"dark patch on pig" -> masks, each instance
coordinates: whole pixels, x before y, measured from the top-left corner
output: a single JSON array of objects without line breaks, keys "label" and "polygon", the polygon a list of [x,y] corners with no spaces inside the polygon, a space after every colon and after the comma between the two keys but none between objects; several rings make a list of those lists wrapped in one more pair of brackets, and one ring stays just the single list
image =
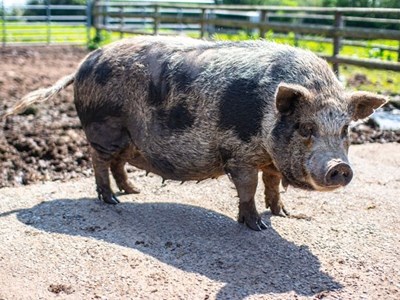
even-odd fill
[{"label": "dark patch on pig", "polygon": [[151,79],[149,83],[149,92],[148,103],[153,106],[160,106],[164,101],[168,95],[170,90],[170,85],[168,76],[170,71],[169,70],[169,61],[166,61],[162,63],[160,72],[158,82],[153,82],[155,81]]},{"label": "dark patch on pig", "polygon": [[119,152],[128,146],[130,142],[130,136],[128,130],[124,128],[119,119],[120,118],[109,118],[100,122],[95,122],[91,123],[85,128],[85,132],[92,147],[100,153],[110,157],[110,156]]},{"label": "dark patch on pig", "polygon": [[153,106],[161,104],[163,100],[161,97],[161,92],[159,87],[157,86],[156,85],[153,80],[150,80],[149,85],[149,93],[148,100],[149,104]]},{"label": "dark patch on pig", "polygon": [[183,130],[188,128],[192,126],[194,122],[194,117],[183,104],[178,104],[178,105],[172,108],[169,113],[167,124],[168,127],[173,130]]},{"label": "dark patch on pig", "polygon": [[101,85],[105,85],[108,81],[109,79],[112,75],[112,68],[109,63],[110,62],[104,61],[97,65],[97,66],[95,70],[95,80],[97,84]]},{"label": "dark patch on pig", "polygon": [[[76,106],[77,111],[83,127],[85,127],[89,124],[95,122],[100,122],[104,121],[107,117],[118,117],[122,116],[123,103],[119,101],[99,101],[95,103],[91,103],[89,107],[83,106],[78,105],[84,101],[76,101],[77,105]],[[107,95],[102,96],[107,98]]]},{"label": "dark patch on pig", "polygon": [[173,130],[184,130],[191,127],[194,122],[194,116],[190,112],[185,106],[184,104],[180,103],[175,106],[168,111],[160,108],[157,112],[157,118],[160,120],[164,127]]},{"label": "dark patch on pig", "polygon": [[187,92],[187,91],[191,86],[194,80],[195,80],[196,74],[191,70],[189,65],[184,62],[181,62],[181,63],[177,65],[175,71],[174,69],[171,75],[175,83],[177,89],[182,92]]},{"label": "dark patch on pig", "polygon": [[232,151],[231,151],[228,149],[223,148],[219,148],[220,157],[223,164],[224,165],[226,164],[228,160],[232,158]]},{"label": "dark patch on pig", "polygon": [[258,87],[258,81],[255,79],[240,78],[232,81],[228,86],[222,96],[219,108],[220,112],[219,125],[222,129],[233,129],[238,135],[241,140],[245,142],[250,142],[251,138],[259,133],[261,129],[261,125],[264,111],[265,103],[264,99],[259,96]]},{"label": "dark patch on pig", "polygon": [[95,67],[98,61],[102,54],[102,49],[98,49],[94,51],[93,51],[82,64],[79,69],[76,76],[76,80],[77,82],[81,82],[88,78],[91,74]]},{"label": "dark patch on pig", "polygon": [[[277,82],[284,81],[288,83],[292,83],[291,82],[287,82],[287,74],[289,74],[293,71],[290,69],[297,64],[296,62],[296,58],[295,53],[289,50],[284,50],[279,52],[273,57],[275,58],[271,61],[273,61],[268,68],[268,72],[270,77],[275,79]],[[301,71],[300,69],[296,69],[296,72]]]},{"label": "dark patch on pig", "polygon": [[271,133],[277,143],[282,141],[282,147],[287,146],[288,146],[288,144],[292,138],[295,131],[295,130],[299,128],[299,123],[298,123],[293,120],[293,116],[290,116],[282,115],[278,120],[275,125]]}]

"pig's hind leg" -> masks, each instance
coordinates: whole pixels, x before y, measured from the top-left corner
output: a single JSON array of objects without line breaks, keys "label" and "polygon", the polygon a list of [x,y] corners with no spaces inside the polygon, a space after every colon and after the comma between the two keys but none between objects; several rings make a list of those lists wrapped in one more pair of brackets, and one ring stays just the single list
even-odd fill
[{"label": "pig's hind leg", "polygon": [[129,147],[129,143],[130,141],[128,132],[124,128],[120,119],[110,117],[100,122],[92,122],[84,127],[87,138],[91,145],[92,160],[93,164],[97,189],[99,199],[110,204],[115,204],[120,203],[113,193],[110,186],[109,170],[111,170],[116,180],[118,187],[126,192],[132,192],[133,190],[129,185],[126,174],[124,169],[124,165],[126,161],[125,153]]},{"label": "pig's hind leg", "polygon": [[100,152],[93,148],[91,148],[93,168],[94,168],[95,178],[97,189],[99,199],[107,203],[112,204],[116,204],[120,202],[115,196],[112,191],[110,185],[109,171],[112,159],[111,155],[106,155]]},{"label": "pig's hind leg", "polygon": [[136,194],[140,193],[140,190],[133,185],[129,180],[126,172],[124,167],[127,161],[128,161],[131,154],[130,152],[130,148],[129,147],[127,148],[121,152],[121,154],[113,158],[110,165],[111,171],[114,178],[119,189],[127,194]]}]

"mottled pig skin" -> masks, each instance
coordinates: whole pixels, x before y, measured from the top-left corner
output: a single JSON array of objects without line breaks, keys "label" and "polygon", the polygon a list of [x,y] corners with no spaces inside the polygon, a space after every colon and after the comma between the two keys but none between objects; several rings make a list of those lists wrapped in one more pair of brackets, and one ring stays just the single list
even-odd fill
[{"label": "mottled pig skin", "polygon": [[347,185],[351,181],[353,174],[347,156],[349,144],[348,129],[350,121],[366,118],[387,101],[384,97],[366,92],[346,92],[327,63],[309,51],[265,41],[231,42],[212,42],[179,37],[139,37],[119,41],[92,52],[85,58],[76,72],[63,78],[50,88],[38,90],[24,97],[11,113],[18,112],[33,102],[46,101],[70,84],[74,85],[74,101],[84,131],[91,146],[98,196],[107,203],[116,204],[118,200],[110,188],[110,170],[120,190],[126,193],[139,193],[138,189],[128,179],[124,167],[126,163],[172,180],[202,180],[228,174],[237,189],[239,197],[239,221],[258,231],[267,228],[256,209],[254,198],[260,170],[265,188],[265,204],[276,215],[288,215],[280,198],[279,183],[309,190],[328,191]]}]

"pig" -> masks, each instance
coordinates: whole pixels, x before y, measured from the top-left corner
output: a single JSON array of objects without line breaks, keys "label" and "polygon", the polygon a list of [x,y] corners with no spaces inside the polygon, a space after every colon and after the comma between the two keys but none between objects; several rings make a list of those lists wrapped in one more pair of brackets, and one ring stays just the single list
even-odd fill
[{"label": "pig", "polygon": [[105,203],[115,204],[119,202],[110,187],[110,169],[119,189],[128,194],[139,193],[139,189],[129,181],[124,167],[126,163],[168,179],[183,181],[216,178],[227,173],[237,190],[239,199],[239,212],[238,221],[257,231],[267,228],[256,209],[255,194],[260,170],[265,188],[265,205],[275,215],[290,216],[280,198],[280,184],[306,190],[329,191],[345,186],[352,180],[353,172],[347,157],[349,145],[349,125],[351,121],[366,118],[387,101],[385,97],[368,92],[347,92],[325,61],[309,51],[267,41],[221,42],[198,40],[180,37],[137,37],[116,42],[92,52],[82,61],[76,72],[61,79],[54,86],[29,93],[10,113],[21,111],[32,103],[46,101],[69,85],[74,83],[74,101],[78,115],[90,146],[98,196]]}]

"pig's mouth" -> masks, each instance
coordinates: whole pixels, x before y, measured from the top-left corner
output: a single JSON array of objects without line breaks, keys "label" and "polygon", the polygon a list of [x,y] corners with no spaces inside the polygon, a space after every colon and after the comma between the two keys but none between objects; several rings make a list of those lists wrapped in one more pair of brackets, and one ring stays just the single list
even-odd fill
[{"label": "pig's mouth", "polygon": [[327,191],[332,191],[341,187],[343,187],[343,185],[320,185],[315,182],[312,178],[311,175],[306,176],[305,180],[303,181],[283,175],[282,182],[282,186],[286,189],[289,185],[295,188],[298,188],[303,190],[314,191],[319,191],[323,192],[324,191],[329,192]]},{"label": "pig's mouth", "polygon": [[302,190],[307,190],[311,191],[316,190],[314,186],[311,184],[307,182],[303,182],[296,179],[287,177],[288,176],[283,175],[282,181],[282,185],[285,189],[290,185],[295,188],[304,189]]},{"label": "pig's mouth", "polygon": [[341,187],[343,187],[343,185],[321,185],[317,184],[310,176],[310,181],[313,188],[313,190],[324,192],[325,191],[327,192],[332,191]]}]

